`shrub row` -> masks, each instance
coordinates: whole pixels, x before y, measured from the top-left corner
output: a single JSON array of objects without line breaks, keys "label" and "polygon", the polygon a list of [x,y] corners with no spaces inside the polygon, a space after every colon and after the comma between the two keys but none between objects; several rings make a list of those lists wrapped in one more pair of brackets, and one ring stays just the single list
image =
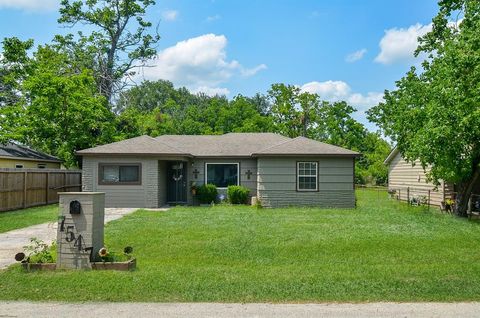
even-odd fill
[{"label": "shrub row", "polygon": [[[196,195],[200,203],[204,204],[208,204],[213,203],[217,201],[218,194],[217,187],[212,184],[205,184],[200,186],[196,190]],[[228,186],[227,191],[227,198],[230,203],[235,204],[248,204],[249,189],[243,186]]]}]

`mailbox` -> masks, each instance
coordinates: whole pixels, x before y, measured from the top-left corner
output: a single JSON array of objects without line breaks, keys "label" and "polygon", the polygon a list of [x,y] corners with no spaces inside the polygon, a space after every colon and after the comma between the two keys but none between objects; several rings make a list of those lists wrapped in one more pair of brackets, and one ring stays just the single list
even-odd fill
[{"label": "mailbox", "polygon": [[79,201],[75,200],[70,202],[70,214],[80,214],[81,212],[81,205]]}]

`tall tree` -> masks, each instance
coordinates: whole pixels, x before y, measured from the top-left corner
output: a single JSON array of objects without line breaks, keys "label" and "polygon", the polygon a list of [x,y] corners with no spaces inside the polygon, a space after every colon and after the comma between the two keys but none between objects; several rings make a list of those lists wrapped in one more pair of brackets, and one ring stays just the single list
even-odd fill
[{"label": "tall tree", "polygon": [[[428,59],[422,63],[423,70],[417,71],[414,67],[396,83],[396,90],[385,92],[385,102],[369,110],[369,119],[379,125],[388,136],[393,140],[404,157],[411,162],[419,160],[424,168],[431,167],[428,177],[436,183],[441,179],[457,184],[456,213],[462,216],[466,215],[469,198],[476,183],[480,181],[480,85],[480,11],[480,2],[476,0],[443,0],[439,2],[440,8],[438,15],[433,20],[433,29],[420,39],[420,45],[415,54],[427,53]],[[462,22],[457,25],[451,22],[453,17],[463,17]]]},{"label": "tall tree", "polygon": [[[143,18],[148,7],[156,3],[152,0],[85,0],[81,1],[71,0],[61,0],[59,23],[72,27],[79,23],[93,26],[94,30],[88,36],[78,31],[78,41],[75,41],[73,35],[57,36],[56,41],[59,45],[69,47],[73,57],[72,61],[78,60],[83,61],[88,65],[82,65],[94,70],[94,75],[100,92],[109,103],[113,95],[124,87],[126,77],[134,75],[134,69],[147,60],[153,57],[156,53],[155,44],[160,38],[158,34],[152,34],[147,31],[153,24]],[[130,29],[135,26],[135,30]]]},{"label": "tall tree", "polygon": [[33,40],[22,41],[15,37],[10,38],[6,38],[2,41],[3,47],[2,55],[0,53],[0,107],[13,105],[17,103],[20,99],[21,84],[31,70],[31,59],[28,55],[28,51],[32,48],[34,43]]},{"label": "tall tree", "polygon": [[111,141],[114,133],[113,116],[106,106],[105,98],[97,92],[95,82],[90,70],[85,69],[80,72],[72,69],[67,55],[49,46],[39,47],[28,62],[30,70],[18,87],[20,97],[16,103],[0,109],[0,124],[1,128],[0,141],[15,140],[57,156],[62,159],[67,167],[78,166],[79,162],[75,156],[75,151]]}]

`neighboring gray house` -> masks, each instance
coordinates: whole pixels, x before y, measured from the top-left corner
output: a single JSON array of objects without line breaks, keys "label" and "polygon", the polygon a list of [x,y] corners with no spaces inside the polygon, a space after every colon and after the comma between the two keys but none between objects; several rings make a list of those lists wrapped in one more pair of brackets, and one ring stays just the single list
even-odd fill
[{"label": "neighboring gray house", "polygon": [[110,207],[158,207],[168,204],[196,204],[190,190],[192,184],[199,185],[206,183],[215,184],[223,194],[228,185],[241,185],[250,189],[250,195],[258,198],[263,206],[270,207],[293,206],[345,207],[350,208],[355,206],[354,180],[355,159],[360,153],[301,137],[293,139],[272,133],[231,133],[223,135],[165,135],[155,138],[143,136],[79,151],[77,154],[83,156],[83,191],[101,191],[106,193],[106,205]]}]

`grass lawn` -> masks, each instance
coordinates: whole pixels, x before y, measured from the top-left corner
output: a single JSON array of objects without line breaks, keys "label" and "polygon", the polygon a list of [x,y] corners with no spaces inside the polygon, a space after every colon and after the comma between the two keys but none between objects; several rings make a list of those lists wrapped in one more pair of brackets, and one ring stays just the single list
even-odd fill
[{"label": "grass lawn", "polygon": [[58,204],[36,207],[13,211],[4,212],[0,212],[0,233],[6,232],[12,230],[27,227],[33,225],[49,222],[54,222],[57,220],[58,212]]},{"label": "grass lawn", "polygon": [[209,208],[178,207],[166,212],[139,211],[122,219],[109,223],[106,228],[106,241],[109,248],[121,251],[125,245],[133,245],[139,268],[133,272],[104,272],[98,271],[25,273],[16,265],[0,273],[0,299],[7,300],[121,301],[268,302],[383,301],[443,301],[480,300],[480,224],[454,217],[388,200],[384,192],[362,190],[357,193],[359,206],[356,210],[300,208],[278,209],[220,206]]}]

